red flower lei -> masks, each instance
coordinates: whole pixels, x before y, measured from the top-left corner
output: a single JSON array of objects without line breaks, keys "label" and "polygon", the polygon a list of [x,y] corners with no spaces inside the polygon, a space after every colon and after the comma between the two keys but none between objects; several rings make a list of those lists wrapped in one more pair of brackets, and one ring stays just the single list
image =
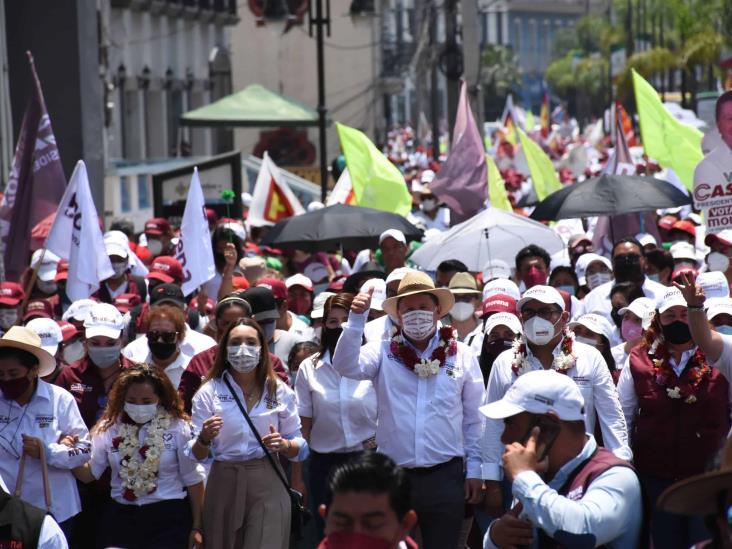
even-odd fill
[{"label": "red flower lei", "polygon": [[399,329],[392,338],[390,344],[390,351],[394,358],[400,362],[408,369],[416,373],[422,377],[428,377],[416,370],[418,365],[424,365],[435,361],[439,361],[439,368],[443,367],[448,356],[454,356],[457,352],[457,340],[455,336],[455,330],[450,326],[444,326],[439,331],[439,342],[437,346],[433,351],[429,359],[420,359],[413,348],[405,343],[405,339]]},{"label": "red flower lei", "polygon": [[688,404],[692,404],[699,400],[696,396],[703,381],[711,375],[712,371],[703,352],[698,347],[694,354],[689,360],[688,381],[680,382],[679,377],[670,365],[668,349],[661,342],[650,349],[648,354],[652,361],[654,378],[657,385],[665,388],[668,397],[674,399],[681,399]]},{"label": "red flower lei", "polygon": [[[565,329],[560,347],[561,353],[559,357],[555,357],[552,364],[552,368],[559,373],[566,375],[576,362],[576,358],[573,354],[574,333],[568,329]],[[526,341],[524,336],[514,341],[514,359],[511,365],[511,369],[517,377],[532,369],[526,357]]]}]

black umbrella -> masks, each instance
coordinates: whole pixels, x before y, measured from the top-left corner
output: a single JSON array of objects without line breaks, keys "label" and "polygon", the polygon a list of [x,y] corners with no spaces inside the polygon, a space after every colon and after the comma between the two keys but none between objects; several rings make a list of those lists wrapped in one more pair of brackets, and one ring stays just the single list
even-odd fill
[{"label": "black umbrella", "polygon": [[299,249],[305,251],[326,251],[341,248],[345,250],[357,250],[377,247],[379,237],[386,229],[397,229],[403,232],[408,240],[421,238],[423,232],[400,215],[370,208],[338,204],[282,220],[272,227],[263,238],[261,244],[283,249]]},{"label": "black umbrella", "polygon": [[605,215],[610,216],[681,206],[692,203],[691,197],[666,181],[649,177],[604,174],[566,187],[551,194],[538,204],[530,217],[536,220],[554,220]]}]

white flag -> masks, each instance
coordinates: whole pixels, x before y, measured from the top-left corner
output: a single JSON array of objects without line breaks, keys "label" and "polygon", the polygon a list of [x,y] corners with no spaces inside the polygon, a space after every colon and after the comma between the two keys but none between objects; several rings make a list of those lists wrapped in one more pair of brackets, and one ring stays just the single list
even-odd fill
[{"label": "white flag", "polygon": [[76,166],[59,206],[56,216],[45,245],[47,249],[69,262],[69,275],[66,287],[66,292],[71,301],[88,298],[98,290],[102,281],[115,275],[106,250],[96,208],[91,195],[86,167],[83,161],[79,161]]},{"label": "white flag", "polygon": [[189,295],[206,282],[213,278],[216,272],[209,227],[205,209],[205,203],[197,168],[195,168],[189,189],[181,226],[181,236],[176,247],[176,257],[183,267],[184,273],[184,279],[182,289],[184,295]]},{"label": "white flag", "polygon": [[341,174],[337,182],[326,201],[326,206],[338,204],[355,205],[355,195],[353,191],[352,182],[347,168],[345,168]]},{"label": "white flag", "polygon": [[270,226],[285,218],[305,213],[305,209],[285,181],[279,169],[265,151],[252,195],[252,199],[247,220],[252,227]]}]

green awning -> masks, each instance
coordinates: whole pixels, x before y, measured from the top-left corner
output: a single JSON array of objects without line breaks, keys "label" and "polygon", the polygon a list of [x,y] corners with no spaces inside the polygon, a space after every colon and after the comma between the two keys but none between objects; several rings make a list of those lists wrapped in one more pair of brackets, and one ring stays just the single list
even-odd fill
[{"label": "green awning", "polygon": [[269,90],[259,84],[251,84],[243,90],[225,97],[205,106],[197,108],[182,115],[181,124],[190,126],[223,127],[249,127],[318,126],[318,114],[316,110],[302,104],[295,100]]}]

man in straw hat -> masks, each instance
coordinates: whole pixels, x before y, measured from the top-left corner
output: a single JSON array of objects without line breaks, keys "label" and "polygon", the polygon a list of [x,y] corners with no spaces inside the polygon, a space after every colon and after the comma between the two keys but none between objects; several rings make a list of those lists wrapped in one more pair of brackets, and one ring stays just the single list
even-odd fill
[{"label": "man in straw hat", "polygon": [[436,289],[428,274],[415,271],[404,275],[396,295],[385,300],[382,306],[385,312],[398,320],[400,326],[390,339],[370,342],[361,347],[364,326],[370,308],[371,294],[360,293],[353,300],[349,317],[336,347],[332,364],[341,375],[355,379],[373,379],[377,392],[380,415],[375,439],[380,450],[405,469],[411,481],[413,506],[417,513],[424,547],[438,549],[456,547],[464,514],[464,503],[478,503],[482,498],[480,474],[480,440],[483,422],[478,410],[484,392],[481,373],[476,359],[468,347],[458,342],[451,327],[438,328],[437,320],[452,308],[455,298],[446,288]]},{"label": "man in straw hat", "polygon": [[[55,359],[41,347],[41,338],[26,327],[13,326],[0,340],[0,450],[0,477],[10,486],[20,487],[22,500],[43,509],[48,507],[68,538],[72,532],[74,519],[81,509],[76,482],[71,470],[90,460],[91,455],[88,430],[82,419],[74,397],[64,389],[40,380],[56,368]],[[50,491],[50,503],[44,496],[44,483],[41,463],[45,459],[48,465],[48,483]],[[19,463],[23,455],[25,460],[24,477],[18,483]],[[73,437],[72,447],[57,443],[62,436]]]},{"label": "man in straw hat", "polygon": [[516,381],[501,399],[482,407],[480,411],[490,419],[503,421],[504,427],[501,440],[505,445],[502,461],[506,474],[513,481],[512,492],[518,503],[513,509],[491,524],[484,541],[484,548],[530,545],[538,537],[539,547],[599,547],[632,549],[638,545],[642,516],[640,484],[629,463],[614,456],[611,452],[598,446],[592,435],[586,434],[584,421],[585,403],[581,390],[569,377],[550,370],[537,370],[525,374]]}]

